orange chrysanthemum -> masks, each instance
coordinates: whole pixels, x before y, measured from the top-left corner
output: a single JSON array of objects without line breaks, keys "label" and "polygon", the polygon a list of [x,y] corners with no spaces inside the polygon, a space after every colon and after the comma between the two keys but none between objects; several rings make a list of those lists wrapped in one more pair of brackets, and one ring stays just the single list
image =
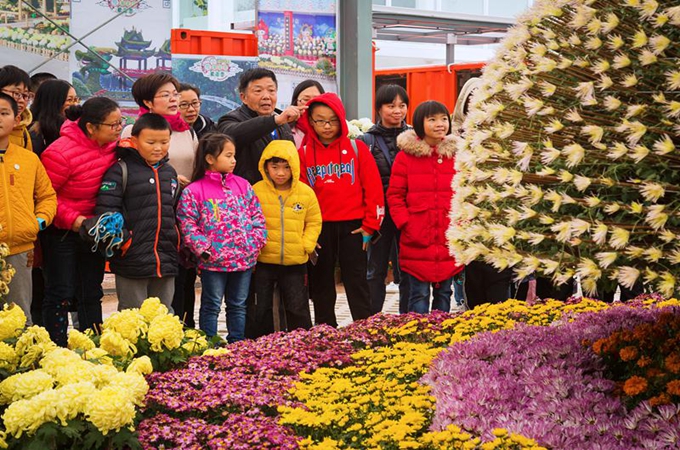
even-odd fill
[{"label": "orange chrysanthemum", "polygon": [[643,368],[651,364],[652,363],[652,359],[647,356],[642,355],[640,358],[637,362],[637,366],[641,368]]},{"label": "orange chrysanthemum", "polygon": [[637,358],[638,356],[638,351],[636,347],[632,346],[628,346],[623,348],[619,351],[619,355],[622,361],[631,361]]},{"label": "orange chrysanthemum", "polygon": [[666,388],[667,392],[671,395],[680,396],[680,380],[674,380],[667,383]]},{"label": "orange chrysanthemum", "polygon": [[660,395],[653,397],[649,399],[649,402],[652,407],[657,406],[664,405],[672,403],[670,397],[665,393],[661,393]]},{"label": "orange chrysanthemum", "polygon": [[680,353],[675,352],[666,357],[664,363],[667,370],[671,372],[676,374],[680,373]]},{"label": "orange chrysanthemum", "polygon": [[627,380],[624,384],[623,389],[625,394],[629,396],[634,396],[644,392],[647,388],[648,384],[646,379],[639,376],[633,376]]}]

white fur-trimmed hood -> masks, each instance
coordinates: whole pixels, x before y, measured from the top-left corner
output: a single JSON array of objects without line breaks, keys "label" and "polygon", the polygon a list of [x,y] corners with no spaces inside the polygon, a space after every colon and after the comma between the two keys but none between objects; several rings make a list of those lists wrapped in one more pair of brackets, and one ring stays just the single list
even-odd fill
[{"label": "white fur-trimmed hood", "polygon": [[[433,152],[433,148],[423,140],[418,137],[414,130],[406,130],[397,137],[397,146],[406,153],[418,157],[427,157],[431,156]],[[456,151],[456,144],[454,135],[447,135],[440,145],[436,149],[436,153],[441,156],[448,158],[453,158]]]}]

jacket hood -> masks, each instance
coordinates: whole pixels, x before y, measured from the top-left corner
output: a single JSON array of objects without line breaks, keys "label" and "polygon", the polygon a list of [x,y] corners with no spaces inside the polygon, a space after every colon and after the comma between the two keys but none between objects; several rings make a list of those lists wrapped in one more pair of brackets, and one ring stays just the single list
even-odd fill
[{"label": "jacket hood", "polygon": [[[418,157],[427,157],[431,156],[433,152],[433,148],[423,140],[419,138],[414,130],[407,130],[400,134],[397,139],[397,144],[400,149],[406,153]],[[436,147],[436,153],[441,156],[448,158],[453,158],[456,150],[456,141],[454,135],[447,135],[443,141]]]},{"label": "jacket hood", "polygon": [[[340,136],[348,136],[349,130],[346,120],[346,112],[343,104],[340,98],[334,93],[325,93],[312,99],[307,104],[310,108],[313,104],[320,103],[325,105],[332,109],[340,121],[341,131]],[[306,133],[307,138],[315,141],[322,145],[317,136],[309,119],[309,108],[303,114],[299,121],[297,126]]]},{"label": "jacket hood", "polygon": [[18,124],[15,128],[19,128],[26,129],[30,126],[33,121],[33,117],[31,112],[30,109],[26,108],[22,113],[20,116],[20,120]]},{"label": "jacket hood", "polygon": [[294,144],[290,141],[286,140],[273,140],[265,148],[260,159],[258,166],[260,172],[265,183],[275,189],[273,182],[268,175],[264,166],[266,160],[276,157],[287,160],[291,169],[292,177],[292,188],[294,188],[299,181],[300,175],[300,161],[299,156]]}]

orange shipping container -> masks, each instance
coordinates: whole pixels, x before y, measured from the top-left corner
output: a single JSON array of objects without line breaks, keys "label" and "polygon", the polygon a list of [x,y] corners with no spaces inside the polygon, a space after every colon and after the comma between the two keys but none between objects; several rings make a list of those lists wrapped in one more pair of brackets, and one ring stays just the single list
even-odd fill
[{"label": "orange shipping container", "polygon": [[405,88],[409,96],[410,105],[407,122],[411,123],[412,115],[417,105],[428,100],[436,100],[445,104],[450,112],[452,112],[461,88],[469,78],[481,76],[481,69],[485,63],[475,63],[453,64],[448,66],[436,66],[375,70],[375,90],[385,84],[398,84]]},{"label": "orange shipping container", "polygon": [[243,56],[258,56],[258,43],[257,38],[254,34],[246,33],[234,33],[203,31],[184,29],[171,29],[171,50],[173,54],[214,55]]}]

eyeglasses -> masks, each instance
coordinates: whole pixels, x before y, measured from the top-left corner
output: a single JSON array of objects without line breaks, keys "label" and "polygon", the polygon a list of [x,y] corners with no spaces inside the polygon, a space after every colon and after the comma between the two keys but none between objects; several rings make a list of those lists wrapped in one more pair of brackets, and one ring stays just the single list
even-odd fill
[{"label": "eyeglasses", "polygon": [[185,110],[189,108],[190,107],[194,109],[194,110],[198,110],[200,106],[203,103],[199,100],[189,103],[183,102],[178,104],[179,109],[181,110]]},{"label": "eyeglasses", "polygon": [[119,128],[123,128],[126,124],[126,120],[124,119],[120,119],[119,121],[112,123],[105,123],[101,122],[97,124],[110,127],[111,130],[115,130]]},{"label": "eyeglasses", "polygon": [[75,104],[79,103],[81,99],[80,98],[76,96],[77,97],[70,97],[66,98],[65,103],[74,104]]},{"label": "eyeglasses", "polygon": [[20,92],[14,91],[7,89],[2,89],[2,92],[13,97],[16,101],[20,101],[22,100],[28,102],[28,101],[32,101],[34,97],[34,94],[29,92]]},{"label": "eyeglasses", "polygon": [[332,127],[338,126],[340,123],[339,119],[324,120],[322,119],[318,120],[310,119],[311,122],[315,125],[319,127],[324,127],[328,125]]},{"label": "eyeglasses", "polygon": [[178,99],[180,96],[181,95],[177,92],[173,92],[175,93],[166,93],[159,95],[158,95],[153,98],[159,98],[163,99],[167,101],[171,99],[171,98]]}]

